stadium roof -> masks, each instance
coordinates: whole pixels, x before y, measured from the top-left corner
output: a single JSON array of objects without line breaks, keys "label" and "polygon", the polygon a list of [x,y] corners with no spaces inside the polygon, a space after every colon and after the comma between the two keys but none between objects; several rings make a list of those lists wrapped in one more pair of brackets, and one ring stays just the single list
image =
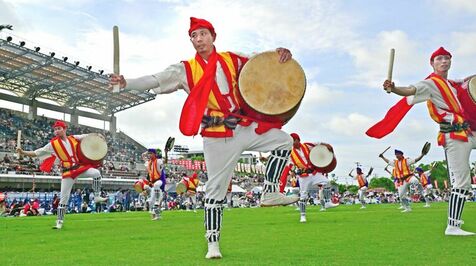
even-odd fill
[{"label": "stadium roof", "polygon": [[78,62],[70,63],[63,59],[54,58],[54,53],[46,54],[40,53],[40,48],[35,47],[35,51],[26,47],[24,40],[16,45],[9,36],[5,39],[0,38],[0,88],[14,93],[19,97],[32,100],[39,98],[49,99],[67,108],[84,107],[93,109],[104,115],[112,114],[155,99],[155,94],[147,92],[130,91],[113,94],[108,90],[108,77],[101,71],[97,72],[91,71],[90,67],[81,67]]}]

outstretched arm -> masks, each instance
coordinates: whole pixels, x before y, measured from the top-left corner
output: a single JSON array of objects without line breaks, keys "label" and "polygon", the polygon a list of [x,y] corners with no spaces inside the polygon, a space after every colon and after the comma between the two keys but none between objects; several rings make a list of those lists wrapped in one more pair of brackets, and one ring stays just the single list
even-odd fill
[{"label": "outstretched arm", "polygon": [[379,157],[383,159],[387,164],[390,162],[383,154],[380,154]]},{"label": "outstretched arm", "polygon": [[37,154],[33,151],[24,151],[23,149],[19,148],[16,149],[16,150],[20,155],[24,155],[30,157],[37,157]]},{"label": "outstretched arm", "polygon": [[421,160],[424,156],[423,152],[419,157],[415,158],[415,163]]},{"label": "outstretched arm", "polygon": [[398,95],[403,96],[408,96],[415,95],[416,91],[416,88],[411,86],[409,87],[396,87],[394,83],[388,80],[385,80],[384,84],[383,82],[383,88],[388,92],[392,92]]}]

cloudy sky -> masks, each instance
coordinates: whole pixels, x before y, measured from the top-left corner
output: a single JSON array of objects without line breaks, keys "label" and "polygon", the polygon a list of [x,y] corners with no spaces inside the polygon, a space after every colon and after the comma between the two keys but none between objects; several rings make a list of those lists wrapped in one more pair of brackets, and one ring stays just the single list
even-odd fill
[{"label": "cloudy sky", "polygon": [[[402,149],[409,158],[418,156],[425,141],[432,142],[432,150],[422,161],[426,163],[445,158],[442,149],[436,145],[437,125],[430,119],[425,104],[415,106],[394,132],[381,140],[371,139],[364,134],[367,128],[382,118],[389,107],[399,100],[398,96],[386,94],[380,87],[387,75],[389,49],[395,47],[396,53],[393,77],[397,85],[408,85],[424,79],[431,71],[429,56],[438,47],[443,46],[453,53],[453,65],[449,78],[461,78],[476,73],[474,66],[476,55],[476,7],[472,0],[402,0],[396,1],[360,0],[307,1],[207,0],[188,1],[174,0],[151,0],[147,1],[121,0],[107,1],[75,0],[0,0],[0,24],[14,24],[14,32],[1,32],[1,36],[11,35],[17,40],[25,40],[28,47],[41,46],[43,51],[55,51],[58,57],[65,55],[86,65],[112,72],[112,27],[117,24],[120,28],[121,54],[121,71],[128,79],[159,72],[169,65],[195,56],[187,34],[190,16],[206,18],[214,24],[217,34],[216,49],[248,53],[270,50],[280,46],[289,48],[306,73],[308,83],[306,93],[298,112],[283,129],[288,132],[298,132],[304,141],[322,141],[334,145],[338,163],[335,175],[344,176],[359,162],[367,169],[372,165],[378,174],[384,174],[384,162],[377,157],[388,145],[393,147],[387,154],[390,158],[394,148]],[[118,128],[146,146],[163,147],[167,136],[175,136],[177,144],[187,145],[192,149],[202,149],[202,137],[183,137],[178,130],[179,114],[186,95],[183,91],[167,95],[159,95],[154,101],[117,113]]]}]

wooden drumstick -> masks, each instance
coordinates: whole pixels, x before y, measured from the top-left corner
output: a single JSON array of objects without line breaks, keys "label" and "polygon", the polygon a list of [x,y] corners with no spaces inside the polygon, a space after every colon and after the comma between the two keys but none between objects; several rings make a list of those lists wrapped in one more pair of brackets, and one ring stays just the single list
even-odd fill
[{"label": "wooden drumstick", "polygon": [[[113,29],[113,73],[119,75],[120,73],[120,69],[119,64],[120,60],[119,47],[119,31],[118,26],[114,26]],[[117,85],[113,85],[113,93],[118,93],[120,90],[120,86],[118,83]]]},{"label": "wooden drumstick", "polygon": [[[21,147],[21,130],[18,130],[17,135],[17,147],[15,148],[20,149]],[[20,153],[17,154],[18,158],[20,157]]]},{"label": "wooden drumstick", "polygon": [[[391,82],[392,80],[393,68],[394,62],[395,50],[393,47],[390,51],[389,62],[388,72],[387,79],[388,80]],[[388,88],[386,89],[387,93],[391,93],[391,88]]]}]

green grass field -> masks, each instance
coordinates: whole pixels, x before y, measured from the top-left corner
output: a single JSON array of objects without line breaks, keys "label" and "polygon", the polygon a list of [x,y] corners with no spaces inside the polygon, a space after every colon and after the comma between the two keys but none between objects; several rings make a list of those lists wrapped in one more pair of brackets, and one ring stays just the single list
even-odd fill
[{"label": "green grass field", "polygon": [[[308,207],[308,222],[304,224],[299,223],[299,212],[293,207],[234,209],[225,212],[221,243],[223,259],[210,261],[205,259],[206,247],[203,224],[203,212],[165,211],[161,221],[151,221],[148,213],[142,212],[67,215],[63,229],[59,231],[51,229],[55,216],[8,218],[0,218],[0,242],[1,265],[206,265],[210,264],[217,265],[472,265],[476,264],[476,237],[445,237],[443,233],[446,221],[447,203],[438,203],[427,209],[421,204],[413,204],[413,213],[401,213],[394,204],[370,205],[364,210],[359,209],[360,205],[342,206],[321,213],[317,207]],[[463,217],[467,223],[462,228],[476,232],[476,203],[467,203]]]}]

